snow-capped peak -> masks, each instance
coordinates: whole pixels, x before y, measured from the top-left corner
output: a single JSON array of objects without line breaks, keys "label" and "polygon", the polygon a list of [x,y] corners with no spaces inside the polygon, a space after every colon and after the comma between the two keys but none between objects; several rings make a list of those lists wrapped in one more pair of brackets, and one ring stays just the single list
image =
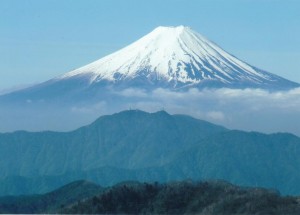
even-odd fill
[{"label": "snow-capped peak", "polygon": [[251,82],[257,84],[268,82],[276,81],[278,77],[255,68],[240,60],[225,51],[218,46],[190,28],[185,26],[169,27],[163,27],[161,26],[156,28],[151,32],[135,42],[124,48],[116,52],[80,68],[65,74],[61,78],[68,78],[80,75],[85,75],[90,78],[90,83],[100,82],[101,80],[110,81],[114,83],[118,82],[131,80],[142,77],[152,83],[160,82],[171,83],[173,87],[198,84],[205,81],[216,81],[224,84]]}]

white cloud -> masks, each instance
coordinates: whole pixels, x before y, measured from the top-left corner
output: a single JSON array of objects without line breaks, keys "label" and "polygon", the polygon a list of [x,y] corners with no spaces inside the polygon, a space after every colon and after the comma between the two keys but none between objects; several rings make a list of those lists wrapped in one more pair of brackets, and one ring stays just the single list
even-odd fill
[{"label": "white cloud", "polygon": [[213,122],[222,124],[230,128],[249,130],[253,130],[265,132],[291,132],[300,135],[300,87],[289,91],[270,92],[270,91],[259,89],[231,89],[225,88],[212,90],[208,89],[201,90],[195,89],[191,89],[185,92],[177,92],[159,88],[147,94],[145,91],[136,89],[127,89],[118,93],[119,96],[126,97],[125,104],[121,105],[116,111],[120,111],[125,109],[134,108],[152,112],[164,109],[171,113],[175,113],[186,114]]},{"label": "white cloud", "polygon": [[225,126],[233,129],[248,130],[252,130],[264,132],[290,132],[300,136],[300,88],[287,91],[271,92],[259,89],[231,89],[225,88],[212,90],[208,89],[201,90],[195,89],[191,89],[185,92],[177,92],[160,88],[150,92],[144,90],[133,88],[129,88],[121,91],[105,92],[104,96],[94,98],[95,103],[82,103],[71,106],[48,107],[46,101],[42,102],[28,101],[27,105],[21,111],[16,108],[16,111],[0,107],[0,117],[2,121],[11,122],[19,121],[16,123],[6,123],[2,125],[2,130],[28,129],[28,115],[34,115],[34,119],[30,118],[31,128],[38,130],[44,128],[48,130],[70,130],[88,124],[100,116],[106,114],[110,114],[125,110],[134,109],[139,109],[151,112],[165,110],[172,114],[184,114]]}]

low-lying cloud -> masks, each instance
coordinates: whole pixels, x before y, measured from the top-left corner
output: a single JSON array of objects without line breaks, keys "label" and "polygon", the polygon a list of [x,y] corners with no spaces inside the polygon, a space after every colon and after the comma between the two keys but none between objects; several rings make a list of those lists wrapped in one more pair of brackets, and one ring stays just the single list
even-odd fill
[{"label": "low-lying cloud", "polygon": [[119,109],[140,109],[152,112],[160,110],[165,110],[174,114],[186,114],[226,126],[230,128],[248,130],[260,131],[269,133],[272,132],[291,132],[300,136],[300,88],[296,88],[288,91],[282,91],[272,92],[261,89],[230,89],[226,88],[216,89],[207,89],[201,90],[195,89],[191,89],[185,92],[176,92],[164,89],[157,89],[149,93],[144,90],[131,88],[115,93],[126,101]]},{"label": "low-lying cloud", "polygon": [[111,114],[125,110],[134,109],[138,109],[150,112],[154,112],[164,110],[172,114],[183,114],[188,115],[222,125],[231,129],[235,129],[251,131],[258,131],[267,133],[280,132],[289,132],[300,136],[300,88],[296,88],[288,91],[280,91],[272,92],[260,89],[230,89],[226,88],[216,89],[202,89],[204,90],[193,89],[183,92],[177,92],[160,88],[149,92],[143,89],[130,88],[120,91],[114,91],[106,90],[105,93],[93,97],[93,103],[89,98],[79,102],[75,99],[73,103],[50,103],[32,100],[26,101],[24,105],[20,106],[6,107],[0,105],[0,120],[5,123],[0,124],[0,131],[29,130],[35,131],[44,130],[72,130],[92,122],[102,115]]}]

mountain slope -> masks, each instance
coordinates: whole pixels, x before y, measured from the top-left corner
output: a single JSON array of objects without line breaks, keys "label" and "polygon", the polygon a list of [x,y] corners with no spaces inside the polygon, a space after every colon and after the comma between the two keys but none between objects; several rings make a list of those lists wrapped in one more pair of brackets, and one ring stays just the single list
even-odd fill
[{"label": "mountain slope", "polygon": [[124,183],[112,187],[100,195],[72,207],[68,207],[62,210],[62,213],[79,214],[201,214],[205,215],[222,214],[282,214],[298,214],[300,211],[299,199],[296,197],[283,197],[273,191],[260,188],[250,188],[238,187],[223,181],[206,181],[202,182],[183,181],[164,184],[132,183]]},{"label": "mountain slope", "polygon": [[22,196],[10,196],[0,197],[0,213],[20,214],[23,213],[29,214],[44,213],[52,213],[57,211],[62,208],[66,205],[71,205],[80,201],[100,194],[105,189],[95,184],[87,181],[75,181],[51,192],[42,195]]},{"label": "mountain slope", "polygon": [[223,181],[212,181],[194,182],[189,180],[169,183],[165,184],[153,183],[123,182],[110,187],[103,188],[95,184],[85,181],[79,181],[73,182],[51,192],[42,195],[22,196],[12,196],[0,197],[0,213],[29,213],[34,214],[43,213],[76,214],[206,214],[285,214],[299,214],[300,210],[299,197],[289,197],[281,196],[276,191],[259,188],[253,188],[239,187]]},{"label": "mountain slope", "polygon": [[142,87],[153,85],[157,87],[181,88],[188,87],[201,87],[206,86],[247,88],[245,87],[278,88],[292,87],[297,85],[273,74],[262,71],[242,61],[231,55],[189,27],[179,26],[177,27],[159,27],[155,29],[150,33],[132,44],[118,51],[99,60],[68,73],[57,79],[68,79],[81,76],[89,79],[90,84],[97,84],[101,82],[111,82],[115,85],[136,85]]},{"label": "mountain slope", "polygon": [[170,115],[163,111],[150,114],[142,111],[132,110],[108,116],[101,117],[93,123],[89,125],[70,132],[19,132],[0,134],[0,183],[0,194],[22,194],[46,192],[57,187],[75,180],[84,179],[95,181],[105,186],[125,180],[154,181],[162,181],[179,180],[188,178],[199,179],[215,178],[249,186],[262,186],[277,189],[286,194],[300,194],[300,187],[296,183],[300,178],[299,170],[300,166],[300,138],[290,134],[275,134],[269,135],[252,132],[231,131],[225,128],[203,121],[182,115]]},{"label": "mountain slope", "polygon": [[[0,134],[0,155],[1,159],[0,168],[2,169],[0,177],[12,175],[16,175],[28,177],[43,175],[57,175],[62,174],[68,171],[89,170],[105,166],[112,166],[131,169],[142,168],[154,166],[161,166],[170,162],[176,156],[178,152],[189,147],[198,140],[215,133],[226,130],[225,128],[203,121],[181,116],[172,116],[163,111],[151,114],[137,110],[135,111],[125,111],[114,115],[101,117],[95,122],[90,125],[71,132],[41,132],[33,133],[21,131],[12,133]],[[186,132],[190,129],[198,132]]]},{"label": "mountain slope", "polygon": [[282,193],[289,194],[297,194],[300,187],[297,182],[300,178],[300,174],[297,173],[300,167],[300,159],[297,157],[300,152],[300,139],[294,135],[282,133],[269,135],[253,132],[246,132],[234,131],[228,131],[211,136],[203,140],[177,157],[172,164],[167,167],[170,175],[178,175],[178,169],[182,170],[181,174],[191,178],[202,178],[211,179],[216,178],[226,180],[236,184],[249,186],[258,185],[264,187],[279,189]]},{"label": "mountain slope", "polygon": [[57,99],[62,103],[67,99],[77,102],[83,100],[88,101],[97,98],[107,98],[107,91],[111,91],[135,87],[141,88],[147,90],[151,90],[159,88],[165,88],[173,90],[183,90],[191,88],[203,88],[207,87],[218,88],[222,87],[237,88],[261,88],[271,90],[284,90],[299,87],[299,84],[262,70],[248,64],[228,53],[214,43],[188,27],[179,26],[177,27],[159,27],[135,42],[116,52],[80,68],[40,84],[2,96],[0,98],[0,102],[9,101],[49,101]]}]

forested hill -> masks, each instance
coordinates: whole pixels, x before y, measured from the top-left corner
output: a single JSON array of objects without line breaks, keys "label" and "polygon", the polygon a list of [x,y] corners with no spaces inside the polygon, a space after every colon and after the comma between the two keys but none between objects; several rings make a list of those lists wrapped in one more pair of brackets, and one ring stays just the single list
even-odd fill
[{"label": "forested hill", "polygon": [[161,182],[190,179],[196,180],[219,179],[243,186],[256,186],[277,189],[283,194],[300,195],[300,138],[288,133],[265,134],[254,132],[247,132],[228,129],[205,121],[182,115],[171,115],[164,111],[149,113],[137,110],[130,110],[110,115],[101,117],[91,124],[69,132],[26,132],[22,131],[0,134],[0,196],[9,195],[19,195],[40,194],[48,192],[68,183],[82,179],[92,181],[105,186],[111,186],[119,182],[130,180],[148,182],[156,181]]},{"label": "forested hill", "polygon": [[189,181],[173,182],[165,184],[155,183],[123,182],[111,187],[103,188],[90,182],[82,181],[72,183],[52,192],[42,195],[12,197],[4,197],[0,198],[0,213],[53,213],[76,214],[203,214],[207,215],[222,214],[242,214],[246,215],[259,214],[275,214],[277,215],[300,214],[300,199],[297,197],[282,197],[277,191],[260,188],[249,188],[236,186],[224,181],[209,181],[197,182]]}]

